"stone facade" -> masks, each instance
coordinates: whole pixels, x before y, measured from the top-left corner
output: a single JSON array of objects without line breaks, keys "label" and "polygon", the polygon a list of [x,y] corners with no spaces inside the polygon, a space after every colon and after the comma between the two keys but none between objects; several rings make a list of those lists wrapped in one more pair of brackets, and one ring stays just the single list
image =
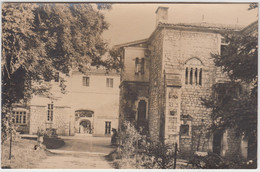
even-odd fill
[{"label": "stone facade", "polygon": [[[121,73],[120,106],[120,125],[123,121],[128,120],[126,113],[122,107],[128,103],[133,104],[129,99],[132,99],[123,95],[127,92],[129,88],[125,87],[125,83],[132,84],[137,84],[143,82],[147,83],[148,87],[148,95],[146,89],[143,94],[147,94],[148,102],[148,117],[147,121],[149,134],[152,140],[157,141],[158,139],[170,143],[178,143],[180,151],[185,157],[196,151],[215,151],[217,137],[209,134],[206,129],[211,123],[210,115],[211,111],[202,105],[202,99],[212,95],[212,85],[219,82],[224,82],[228,80],[227,76],[222,72],[220,68],[215,67],[211,54],[219,54],[221,49],[222,42],[221,41],[223,32],[239,32],[241,28],[210,25],[205,23],[199,24],[169,24],[165,22],[167,11],[161,12],[168,9],[159,7],[156,21],[158,24],[155,30],[148,39],[119,45],[115,46],[123,51],[121,57],[124,67]],[[221,148],[219,155],[230,157],[236,152],[243,152],[245,148],[245,144],[241,139],[235,140],[230,131],[228,131],[219,137],[219,145]],[[144,78],[126,77],[133,75],[136,67],[132,59],[141,55],[146,54],[145,63],[150,64],[149,68],[145,68],[149,74],[149,78]],[[140,89],[135,96],[141,96]],[[160,15],[163,15],[162,20],[160,20]],[[250,29],[245,30],[250,31]]]}]

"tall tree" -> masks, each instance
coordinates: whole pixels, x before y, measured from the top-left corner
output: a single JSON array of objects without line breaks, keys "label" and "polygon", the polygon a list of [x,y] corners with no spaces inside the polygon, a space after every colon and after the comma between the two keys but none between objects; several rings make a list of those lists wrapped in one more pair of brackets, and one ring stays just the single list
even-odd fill
[{"label": "tall tree", "polygon": [[[98,9],[108,9],[112,7],[108,4],[97,4],[97,6],[87,3],[75,3],[71,4],[67,3],[62,4],[46,3],[2,3],[2,10],[2,71],[2,120],[9,116],[10,110],[14,103],[18,103],[27,99],[33,94],[49,92],[49,84],[42,81],[46,80],[50,80],[54,78],[54,72],[60,72],[68,75],[71,69],[76,69],[82,72],[86,72],[91,65],[105,65],[101,58],[107,51],[107,43],[103,41],[102,36],[103,31],[108,29],[108,25],[103,14]],[[6,127],[2,126],[2,133]]]},{"label": "tall tree", "polygon": [[253,33],[240,32],[237,34],[229,34],[225,36],[225,38],[229,44],[222,49],[221,55],[213,55],[214,61],[216,66],[221,68],[228,76],[230,80],[229,82],[213,84],[213,95],[208,99],[203,101],[207,107],[212,109],[212,115],[213,123],[212,128],[222,130],[233,128],[238,136],[244,135],[250,137],[256,137],[257,133],[257,86],[258,76],[257,72],[258,50],[257,23]]}]

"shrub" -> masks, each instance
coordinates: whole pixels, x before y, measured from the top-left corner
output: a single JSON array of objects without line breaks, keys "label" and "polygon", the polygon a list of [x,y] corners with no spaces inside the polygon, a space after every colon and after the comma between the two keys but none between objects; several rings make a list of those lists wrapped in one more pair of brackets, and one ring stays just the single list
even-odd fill
[{"label": "shrub", "polygon": [[139,132],[131,122],[125,122],[123,130],[119,134],[121,142],[120,147],[116,153],[119,158],[121,154],[122,158],[120,162],[121,164],[116,166],[127,168],[133,168],[160,169],[173,168],[174,159],[173,156],[173,145],[167,144],[160,142],[156,142],[152,141],[145,135],[139,133],[144,133],[141,128]]}]

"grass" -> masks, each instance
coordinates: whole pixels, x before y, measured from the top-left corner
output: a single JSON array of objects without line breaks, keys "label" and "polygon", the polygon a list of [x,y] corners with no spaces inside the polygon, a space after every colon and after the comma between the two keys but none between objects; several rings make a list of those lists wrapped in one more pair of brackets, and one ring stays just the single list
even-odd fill
[{"label": "grass", "polygon": [[24,169],[33,168],[34,165],[42,159],[46,158],[46,150],[42,149],[35,150],[34,147],[37,143],[36,141],[32,140],[31,140],[16,138],[12,143],[12,153],[11,160],[9,160],[10,141],[7,141],[1,145],[1,154],[2,152],[1,161],[1,167],[3,168],[20,169]]}]

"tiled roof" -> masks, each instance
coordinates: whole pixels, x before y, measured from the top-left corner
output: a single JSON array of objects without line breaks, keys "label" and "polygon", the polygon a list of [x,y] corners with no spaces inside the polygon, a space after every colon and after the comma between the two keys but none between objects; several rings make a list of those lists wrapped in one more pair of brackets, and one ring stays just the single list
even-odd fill
[{"label": "tiled roof", "polygon": [[241,30],[246,26],[238,25],[222,24],[209,23],[203,22],[201,23],[180,23],[176,24],[164,23],[159,23],[159,26],[176,27],[183,27],[190,28],[188,27],[193,28],[197,28],[216,30],[228,30],[237,31]]}]

